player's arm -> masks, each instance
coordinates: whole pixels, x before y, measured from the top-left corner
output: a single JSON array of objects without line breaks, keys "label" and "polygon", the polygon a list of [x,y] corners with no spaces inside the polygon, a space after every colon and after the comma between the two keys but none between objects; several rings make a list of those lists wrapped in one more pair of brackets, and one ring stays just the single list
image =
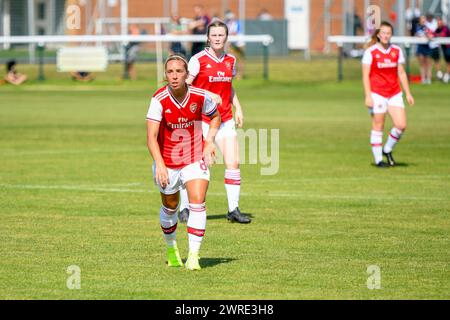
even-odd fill
[{"label": "player's arm", "polygon": [[160,123],[152,120],[147,120],[147,145],[150,153],[155,162],[155,181],[164,189],[169,183],[168,172],[161,154],[160,148],[157,140],[159,132]]},{"label": "player's arm", "polygon": [[242,128],[244,123],[244,119],[242,107],[235,91],[233,87],[232,90],[232,94],[231,99],[232,103],[235,108],[235,118],[238,128]]},{"label": "player's arm", "polygon": [[158,142],[158,138],[160,126],[160,123],[162,119],[162,105],[158,100],[153,98],[151,101],[147,115],[147,146],[151,155],[155,162],[155,182],[159,184],[163,189],[169,184],[168,171],[164,162]]},{"label": "player's arm", "polygon": [[373,108],[373,101],[371,93],[370,75],[372,63],[373,63],[373,58],[372,53],[370,49],[366,49],[363,56],[362,61],[362,78],[364,90],[365,98],[365,105],[369,108]]},{"label": "player's arm", "polygon": [[217,133],[221,123],[221,119],[220,114],[218,110],[216,110],[210,117],[211,120],[207,137],[205,138],[205,142],[207,143],[211,143],[213,144],[215,140],[215,137]]},{"label": "player's arm", "polygon": [[412,106],[413,104],[414,106],[414,99],[411,93],[410,89],[407,75],[403,65],[399,63],[398,68],[398,74],[400,81],[401,84],[405,93],[408,104]]},{"label": "player's arm", "polygon": [[203,152],[203,156],[206,164],[210,167],[215,161],[215,145],[214,143],[216,134],[217,134],[221,121],[220,113],[219,113],[217,109],[210,117],[211,121],[209,125],[208,135],[205,139],[205,143]]},{"label": "player's arm", "polygon": [[373,106],[373,100],[371,95],[370,74],[371,66],[367,64],[362,64],[362,74],[363,82],[365,97],[365,104],[367,107],[372,108]]},{"label": "player's arm", "polygon": [[221,119],[220,114],[218,110],[218,106],[209,95],[207,92],[205,96],[203,108],[202,113],[209,117],[211,121],[210,121],[208,133],[207,137],[205,139],[205,143],[203,152],[203,156],[206,163],[209,166],[213,164],[215,159],[215,147],[214,143],[217,132],[221,123]]}]

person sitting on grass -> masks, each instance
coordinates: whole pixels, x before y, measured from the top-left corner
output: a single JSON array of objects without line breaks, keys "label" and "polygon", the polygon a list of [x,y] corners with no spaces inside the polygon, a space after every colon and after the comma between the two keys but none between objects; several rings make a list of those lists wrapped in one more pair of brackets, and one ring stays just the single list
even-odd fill
[{"label": "person sitting on grass", "polygon": [[78,81],[84,82],[88,82],[94,80],[94,78],[90,72],[78,71],[76,72],[71,72],[72,79]]},{"label": "person sitting on grass", "polygon": [[6,82],[10,83],[14,85],[19,85],[26,81],[28,77],[24,74],[18,73],[18,72],[15,67],[17,63],[16,62],[15,60],[11,60],[6,63],[6,74],[4,78]]}]

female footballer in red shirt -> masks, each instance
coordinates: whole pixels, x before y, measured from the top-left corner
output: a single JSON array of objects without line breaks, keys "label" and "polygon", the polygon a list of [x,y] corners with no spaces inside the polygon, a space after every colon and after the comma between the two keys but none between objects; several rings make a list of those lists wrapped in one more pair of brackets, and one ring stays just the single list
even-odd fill
[{"label": "female footballer in red shirt", "polygon": [[[369,110],[372,116],[371,144],[376,166],[381,168],[385,168],[396,165],[392,155],[392,151],[402,136],[406,128],[406,114],[403,99],[403,94],[400,86],[400,82],[406,95],[406,99],[409,105],[414,105],[414,99],[411,94],[406,73],[403,66],[405,59],[401,48],[390,43],[393,33],[393,28],[391,24],[387,22],[382,22],[379,29],[375,31],[362,59],[363,80],[365,95],[365,103]],[[385,145],[382,144],[386,111],[391,116],[394,126],[391,130],[387,141]],[[383,161],[383,154],[387,159],[387,163]]]},{"label": "female footballer in red shirt", "polygon": [[[216,137],[216,143],[223,155],[226,168],[225,173],[225,186],[228,202],[228,211],[227,218],[229,221],[241,223],[250,223],[251,219],[247,216],[241,213],[239,209],[240,187],[241,178],[239,164],[239,150],[235,126],[242,128],[244,121],[242,108],[238,98],[232,86],[232,80],[236,73],[236,58],[224,51],[228,36],[228,30],[227,26],[224,22],[216,20],[207,27],[207,38],[208,43],[206,48],[192,57],[189,62],[189,75],[187,83],[206,90],[215,94],[220,95],[222,102],[218,108],[222,121]],[[181,191],[180,221],[186,220],[189,213],[186,207],[186,197],[185,192]],[[210,121],[207,117],[203,117],[203,135],[207,136]],[[233,119],[233,105],[235,108],[235,117],[236,123]]]},{"label": "female footballer in red shirt", "polygon": [[[210,174],[205,159],[208,163],[215,153],[214,138],[221,121],[216,104],[205,90],[186,85],[188,70],[188,63],[182,56],[172,55],[166,60],[165,69],[168,85],[159,89],[152,97],[147,116],[147,140],[148,148],[154,160],[153,167],[153,174],[156,183],[159,187],[162,203],[160,210],[160,223],[167,246],[168,265],[172,267],[179,267],[183,265],[176,243],[177,215],[177,210],[179,199],[179,191],[182,186],[187,190],[191,214],[187,223],[189,246],[189,253],[185,268],[192,270],[200,270],[199,258],[198,254],[205,231],[206,221],[206,211],[205,200]],[[202,136],[201,123],[203,115],[209,118],[211,129],[204,140]]]}]

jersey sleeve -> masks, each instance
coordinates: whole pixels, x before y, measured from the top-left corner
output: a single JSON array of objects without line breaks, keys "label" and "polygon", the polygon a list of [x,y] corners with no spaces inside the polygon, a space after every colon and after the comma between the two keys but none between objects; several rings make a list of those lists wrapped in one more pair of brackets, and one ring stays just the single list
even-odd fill
[{"label": "jersey sleeve", "polygon": [[161,122],[162,118],[162,106],[160,102],[156,99],[154,98],[152,98],[147,115],[147,120],[155,122]]},{"label": "jersey sleeve", "polygon": [[404,51],[400,49],[399,51],[399,55],[398,64],[405,64],[406,62],[405,57],[403,52]]},{"label": "jersey sleeve", "polygon": [[366,50],[364,53],[362,60],[362,64],[366,65],[370,65],[372,64],[372,60],[373,58],[370,50]]},{"label": "jersey sleeve", "polygon": [[199,60],[195,57],[192,57],[189,62],[188,65],[189,78],[195,79],[196,78],[200,71],[200,64]]},{"label": "jersey sleeve", "polygon": [[215,113],[217,109],[217,105],[216,104],[212,99],[208,93],[205,93],[204,104],[203,103],[202,113],[209,117],[210,117]]},{"label": "jersey sleeve", "polygon": [[235,77],[237,73],[236,64],[237,66],[237,61],[235,58],[233,65],[232,76]]}]

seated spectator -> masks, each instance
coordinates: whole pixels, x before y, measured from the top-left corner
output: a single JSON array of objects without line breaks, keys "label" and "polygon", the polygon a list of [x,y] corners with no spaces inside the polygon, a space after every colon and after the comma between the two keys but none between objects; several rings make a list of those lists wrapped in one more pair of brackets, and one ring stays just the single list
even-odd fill
[{"label": "seated spectator", "polygon": [[263,8],[260,12],[257,17],[258,20],[265,21],[269,21],[273,19],[271,15],[268,11],[267,9]]},{"label": "seated spectator", "polygon": [[18,72],[15,67],[17,63],[16,62],[15,60],[11,60],[6,63],[6,70],[5,81],[14,85],[19,85],[26,81],[27,80],[27,76]]},{"label": "seated spectator", "polygon": [[72,79],[75,80],[83,82],[88,82],[94,80],[94,78],[90,72],[78,71],[76,72],[71,72]]}]

